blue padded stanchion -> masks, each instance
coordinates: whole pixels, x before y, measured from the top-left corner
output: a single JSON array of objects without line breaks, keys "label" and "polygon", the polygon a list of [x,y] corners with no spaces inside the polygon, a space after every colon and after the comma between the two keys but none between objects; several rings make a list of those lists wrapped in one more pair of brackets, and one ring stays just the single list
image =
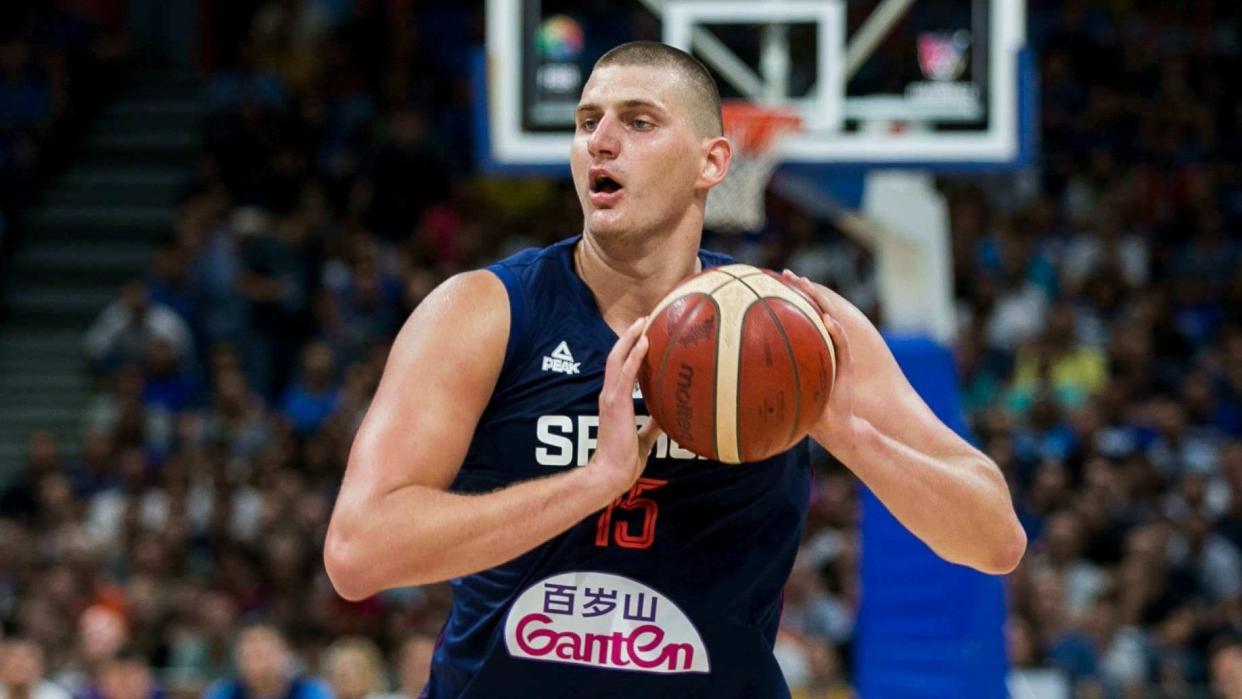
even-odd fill
[{"label": "blue padded stanchion", "polygon": [[[855,678],[862,699],[991,699],[1005,697],[1006,659],[1004,637],[1005,606],[1002,579],[945,562],[901,525],[869,490],[863,489],[862,561],[862,598],[855,643]],[[933,411],[958,433],[968,436],[960,408],[955,367],[948,349],[926,337],[885,336],[907,378]]]}]

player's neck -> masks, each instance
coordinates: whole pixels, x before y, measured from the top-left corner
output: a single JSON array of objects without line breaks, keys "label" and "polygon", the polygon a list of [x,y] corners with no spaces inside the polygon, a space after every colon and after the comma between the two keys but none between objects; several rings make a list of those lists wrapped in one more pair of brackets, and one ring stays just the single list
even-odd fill
[{"label": "player's neck", "polygon": [[650,312],[664,295],[679,282],[702,269],[698,256],[699,238],[680,240],[654,240],[647,246],[640,245],[608,246],[587,232],[574,248],[574,264],[576,271],[593,294],[606,322],[619,333],[637,318]]}]

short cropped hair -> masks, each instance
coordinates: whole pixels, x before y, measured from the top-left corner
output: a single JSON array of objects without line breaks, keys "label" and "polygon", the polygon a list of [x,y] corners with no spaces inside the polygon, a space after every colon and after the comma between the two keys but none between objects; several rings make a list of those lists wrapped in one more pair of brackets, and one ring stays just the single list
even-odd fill
[{"label": "short cropped hair", "polygon": [[691,89],[691,101],[695,110],[693,118],[704,136],[719,136],[723,134],[723,122],[721,114],[721,100],[716,82],[709,71],[698,59],[686,52],[669,45],[652,41],[633,41],[614,47],[599,58],[594,67],[596,69],[609,66],[653,66],[675,71],[685,78]]}]

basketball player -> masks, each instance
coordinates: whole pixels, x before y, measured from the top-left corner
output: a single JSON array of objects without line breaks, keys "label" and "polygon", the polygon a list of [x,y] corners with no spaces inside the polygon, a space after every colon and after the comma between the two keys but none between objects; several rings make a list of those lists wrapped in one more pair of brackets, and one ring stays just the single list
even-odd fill
[{"label": "basketball player", "polygon": [[[327,570],[338,592],[354,600],[387,588],[452,580],[455,600],[436,652],[427,697],[714,697],[778,697],[789,695],[771,650],[779,621],[782,586],[791,570],[806,515],[811,478],[807,442],[762,463],[728,466],[702,460],[666,439],[644,415],[634,380],[648,343],[641,333],[644,317],[679,280],[727,259],[699,249],[706,195],[728,172],[732,147],[722,135],[719,96],[710,74],[693,57],[659,43],[635,42],[612,49],[596,63],[577,108],[570,166],[585,218],[581,235],[447,280],[418,307],[395,340],[381,384],[355,440],[324,548]],[[819,303],[838,350],[839,368],[832,399],[811,435],[862,479],[906,526],[946,559],[994,574],[1014,569],[1026,545],[1001,474],[993,463],[939,421],[907,383],[877,331],[851,303],[823,287],[787,274],[785,278]]]}]

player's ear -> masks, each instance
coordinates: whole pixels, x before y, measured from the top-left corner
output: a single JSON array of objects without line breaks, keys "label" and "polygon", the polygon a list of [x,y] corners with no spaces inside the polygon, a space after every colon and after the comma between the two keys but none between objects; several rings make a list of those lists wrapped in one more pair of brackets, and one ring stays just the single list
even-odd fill
[{"label": "player's ear", "polygon": [[701,186],[709,188],[714,186],[724,179],[729,169],[732,157],[732,147],[728,140],[721,136],[704,139],[705,156],[699,178]]}]

